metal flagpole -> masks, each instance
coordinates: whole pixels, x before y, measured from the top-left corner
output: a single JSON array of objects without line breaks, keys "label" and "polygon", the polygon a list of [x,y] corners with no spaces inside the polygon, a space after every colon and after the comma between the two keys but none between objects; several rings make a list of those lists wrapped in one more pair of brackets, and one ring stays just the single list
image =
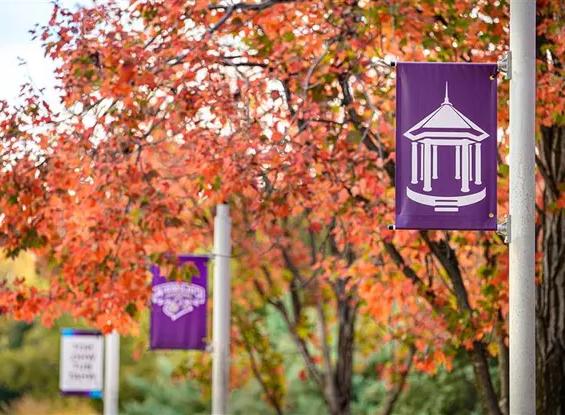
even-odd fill
[{"label": "metal flagpole", "polygon": [[231,222],[229,214],[229,206],[221,203],[217,208],[214,226],[214,261],[213,306],[213,346],[212,391],[212,415],[223,415],[227,414],[229,390],[228,391],[229,371],[230,331],[230,297],[231,291],[230,284],[231,228]]},{"label": "metal flagpole", "polygon": [[535,415],[535,287],[534,274],[535,270],[534,245],[535,234],[534,223],[535,183],[534,173],[535,135],[535,31],[536,6],[535,0],[510,0],[510,48],[511,52],[510,109],[510,151],[509,162],[510,180],[509,203],[509,305],[510,309],[509,322],[510,364],[510,415]]},{"label": "metal flagpole", "polygon": [[118,415],[119,389],[119,375],[120,353],[120,338],[118,333],[115,331],[105,336],[105,348],[104,355],[105,363],[104,380],[103,403],[103,415]]}]

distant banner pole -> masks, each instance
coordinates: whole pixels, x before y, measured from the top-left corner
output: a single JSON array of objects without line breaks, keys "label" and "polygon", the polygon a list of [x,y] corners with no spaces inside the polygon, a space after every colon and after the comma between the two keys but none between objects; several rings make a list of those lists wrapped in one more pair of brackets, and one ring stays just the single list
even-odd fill
[{"label": "distant banner pole", "polygon": [[118,415],[119,389],[120,339],[119,334],[115,331],[105,336],[105,367],[104,380],[103,403],[103,415]]},{"label": "distant banner pole", "polygon": [[509,245],[509,297],[510,391],[510,415],[534,415],[536,398],[535,365],[535,224],[534,208],[535,200],[534,156],[535,152],[535,42],[536,4],[534,0],[510,0],[510,40],[511,62],[510,101],[510,147],[509,166],[510,180],[509,203],[510,226]]},{"label": "distant banner pole", "polygon": [[213,294],[213,351],[212,396],[212,415],[224,415],[228,413],[228,404],[229,390],[228,386],[229,378],[230,329],[230,302],[231,286],[230,267],[231,245],[231,223],[228,205],[222,204],[217,206],[214,227],[214,271]]}]

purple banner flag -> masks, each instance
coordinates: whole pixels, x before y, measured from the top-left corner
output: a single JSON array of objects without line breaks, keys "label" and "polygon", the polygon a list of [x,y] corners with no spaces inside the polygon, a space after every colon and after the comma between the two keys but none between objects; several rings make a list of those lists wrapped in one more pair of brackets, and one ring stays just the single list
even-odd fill
[{"label": "purple banner flag", "polygon": [[174,281],[169,281],[165,276],[161,275],[160,268],[156,265],[151,266],[151,272],[153,276],[152,285],[152,300],[150,327],[150,349],[189,349],[204,350],[206,346],[207,322],[207,264],[208,260],[207,256],[182,255],[178,257],[178,266],[189,263],[193,264],[197,271],[190,282]]},{"label": "purple banner flag", "polygon": [[397,66],[396,151],[396,229],[438,229],[495,230],[497,222],[497,197],[496,189],[497,167],[497,64],[432,63],[398,62]]}]

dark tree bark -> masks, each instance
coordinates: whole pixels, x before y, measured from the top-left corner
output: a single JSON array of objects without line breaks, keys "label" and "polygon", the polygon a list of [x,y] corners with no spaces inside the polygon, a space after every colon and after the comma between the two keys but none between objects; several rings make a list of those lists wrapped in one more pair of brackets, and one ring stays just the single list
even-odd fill
[{"label": "dark tree bark", "polygon": [[340,280],[336,282],[334,289],[337,297],[338,335],[337,353],[339,357],[336,362],[334,377],[336,395],[335,406],[332,410],[332,415],[346,415],[350,413],[350,404],[352,397],[352,382],[353,358],[355,334],[355,325],[358,306],[358,301],[354,300],[351,295],[347,293],[346,280]]},{"label": "dark tree bark", "polygon": [[565,126],[553,126],[551,127],[541,127],[542,140],[538,148],[539,156],[536,160],[539,170],[544,177],[543,208],[541,215],[541,250],[543,257],[541,280],[536,289],[536,327],[537,393],[537,414],[552,415],[565,414],[565,221],[563,209],[555,209],[555,203],[563,190],[559,188],[565,181]]},{"label": "dark tree bark", "polygon": [[[541,415],[552,415],[565,414],[565,217],[564,209],[557,208],[555,204],[563,194],[565,182],[565,124],[561,115],[552,125],[539,127],[541,139],[537,144],[536,164],[539,172],[543,178],[543,195],[542,206],[538,206],[539,221],[536,225],[537,247],[543,256],[541,269],[536,288],[536,385],[537,413]],[[558,38],[550,36],[546,31],[538,31],[536,39],[536,55],[539,73],[550,71],[560,74],[563,70],[563,57],[556,53]],[[550,2],[544,5],[538,3],[536,20],[537,26],[550,22],[563,21],[563,7],[556,6]],[[563,78],[556,77],[556,88],[563,90]],[[551,57],[551,65],[548,64],[548,53]]]},{"label": "dark tree bark", "polygon": [[497,324],[496,333],[495,333],[499,351],[498,359],[499,365],[500,398],[500,407],[503,415],[509,415],[509,349],[505,342],[505,336],[503,328],[504,321],[499,312],[499,321]]}]

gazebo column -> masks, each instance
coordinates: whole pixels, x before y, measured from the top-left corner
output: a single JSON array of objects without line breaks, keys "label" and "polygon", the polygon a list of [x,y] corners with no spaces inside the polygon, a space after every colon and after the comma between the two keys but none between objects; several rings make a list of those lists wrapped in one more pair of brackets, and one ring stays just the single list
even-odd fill
[{"label": "gazebo column", "polygon": [[468,154],[469,160],[469,164],[468,162],[469,168],[469,181],[473,181],[473,164],[472,159],[473,161],[472,152],[472,146],[469,150],[469,156]]},{"label": "gazebo column", "polygon": [[437,179],[438,177],[438,172],[437,174],[438,168],[438,161],[437,156],[438,152],[437,145],[432,145],[432,162],[433,160],[432,169],[432,179]]},{"label": "gazebo column", "polygon": [[417,184],[418,182],[418,143],[414,142],[412,142],[411,147],[411,184]]},{"label": "gazebo column", "polygon": [[461,146],[459,145],[455,145],[455,179],[461,179]]},{"label": "gazebo column", "polygon": [[466,141],[462,145],[462,155],[461,160],[462,164],[461,173],[461,192],[469,192],[469,153],[469,145]]},{"label": "gazebo column", "polygon": [[481,161],[481,143],[477,143],[474,145],[475,149],[475,184],[480,185],[482,184]]},{"label": "gazebo column", "polygon": [[423,189],[426,193],[432,190],[431,183],[432,171],[431,149],[431,145],[429,142],[425,142],[424,145],[424,185]]},{"label": "gazebo column", "polygon": [[420,152],[420,167],[419,165],[420,171],[420,180],[423,180],[424,178],[424,146],[423,144],[419,144]]}]

